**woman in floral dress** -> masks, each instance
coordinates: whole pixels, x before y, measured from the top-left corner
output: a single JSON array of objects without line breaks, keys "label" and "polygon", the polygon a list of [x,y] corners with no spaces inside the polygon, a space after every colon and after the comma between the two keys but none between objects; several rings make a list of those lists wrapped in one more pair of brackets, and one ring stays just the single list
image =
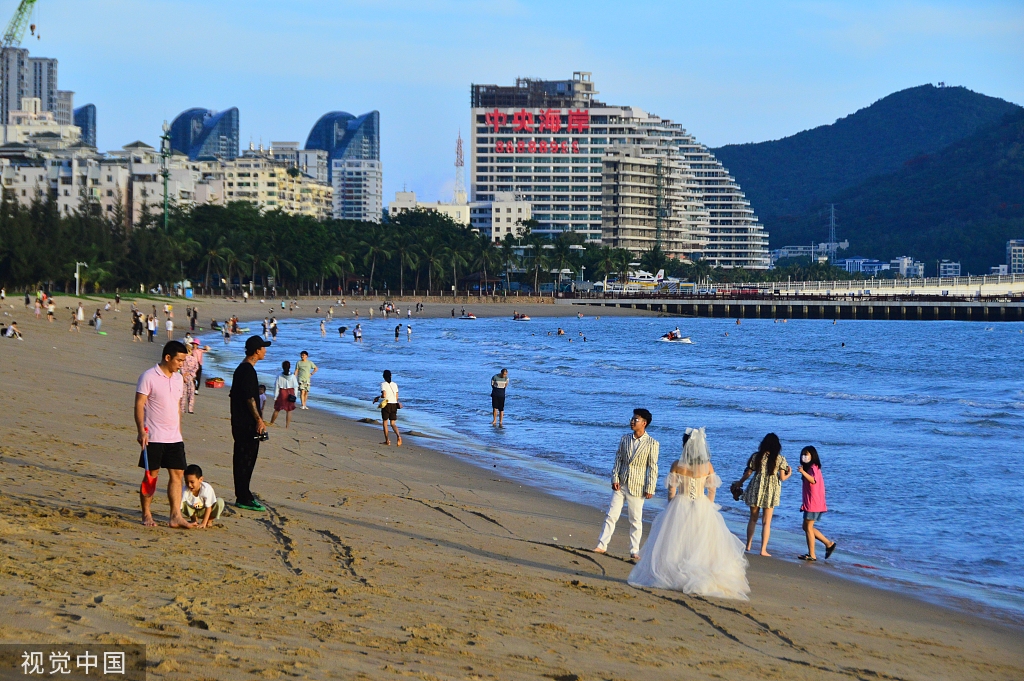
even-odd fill
[{"label": "woman in floral dress", "polygon": [[762,441],[756,453],[752,455],[748,461],[741,483],[751,476],[751,480],[743,495],[743,500],[750,508],[750,516],[747,527],[746,550],[750,552],[759,516],[763,516],[760,556],[771,556],[767,551],[771,521],[774,509],[780,503],[781,483],[792,475],[792,470],[785,458],[781,453],[781,444],[775,433],[769,433]]},{"label": "woman in floral dress", "polygon": [[188,352],[181,370],[184,382],[184,388],[181,399],[180,410],[182,413],[186,412],[190,414],[194,413],[194,407],[196,391],[196,375],[200,367],[198,354],[194,352],[195,346],[199,344],[195,339],[185,347],[187,347]]}]

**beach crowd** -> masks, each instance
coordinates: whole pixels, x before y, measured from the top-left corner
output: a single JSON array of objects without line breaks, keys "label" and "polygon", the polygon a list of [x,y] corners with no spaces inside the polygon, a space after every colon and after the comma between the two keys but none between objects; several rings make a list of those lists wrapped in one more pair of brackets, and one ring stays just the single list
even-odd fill
[{"label": "beach crowd", "polygon": [[[636,408],[629,422],[630,430],[619,440],[611,473],[612,496],[594,553],[606,553],[624,506],[628,515],[630,556],[635,565],[627,580],[631,585],[671,589],[699,595],[747,600],[749,593],[746,552],[752,552],[757,526],[761,524],[760,556],[770,556],[768,549],[774,511],[781,503],[782,485],[797,471],[802,482],[801,507],[807,551],[798,557],[811,563],[818,560],[817,544],[824,546],[824,558],[830,558],[838,545],[816,526],[827,510],[821,458],[813,444],[803,447],[796,468],[786,461],[778,435],[768,433],[749,457],[740,476],[729,485],[730,494],[749,508],[745,543],[731,533],[714,498],[723,484],[712,462],[705,428],[686,428],[678,460],[673,462],[665,482],[668,503],[652,524],[649,537],[643,542],[643,505],[658,491],[660,443],[647,432],[654,418],[647,408]],[[171,528],[208,528],[223,512],[224,502],[203,479],[201,467],[187,463],[180,428],[180,415],[193,412],[205,348],[188,333],[184,342],[169,340],[163,348],[161,361],[138,378],[135,413],[137,439],[142,448],[139,465],[146,470],[139,496],[145,525],[154,525],[151,506],[159,468],[167,468]],[[264,359],[278,332],[276,319],[270,316],[263,319],[262,333],[245,339],[245,358],[234,371],[230,394],[235,507],[258,512],[266,509],[250,486],[261,443],[268,439],[268,429],[285,412],[284,427],[289,428],[294,409],[306,409],[313,377],[319,369],[304,350],[294,364],[285,359],[273,387],[270,423],[263,421],[268,389],[259,383],[255,365]],[[403,445],[397,422],[402,403],[391,370],[384,370],[375,403],[379,409],[384,445]],[[503,367],[490,381],[492,425],[503,428],[509,370]],[[132,305],[133,333],[148,326],[157,315],[142,313]],[[226,338],[245,331],[234,316],[221,326]],[[384,303],[375,310],[383,317],[400,315],[400,308]],[[168,304],[163,311],[169,338],[173,331],[173,309]],[[321,338],[335,310],[331,305],[320,323]],[[190,307],[186,314],[194,330],[197,308]],[[353,328],[353,341],[362,342],[361,323]],[[398,341],[402,324],[394,330]]]}]

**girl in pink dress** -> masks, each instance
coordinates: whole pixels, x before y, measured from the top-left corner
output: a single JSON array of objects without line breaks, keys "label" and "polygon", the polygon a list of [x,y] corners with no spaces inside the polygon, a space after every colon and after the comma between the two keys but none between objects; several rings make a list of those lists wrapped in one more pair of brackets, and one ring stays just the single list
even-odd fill
[{"label": "girl in pink dress", "polygon": [[801,464],[798,469],[803,479],[803,487],[801,511],[803,511],[803,528],[807,537],[808,553],[799,556],[800,560],[811,561],[816,561],[815,551],[816,541],[821,541],[826,548],[825,559],[829,558],[835,550],[837,543],[826,538],[820,531],[815,528],[815,523],[827,509],[825,498],[825,489],[819,456],[814,446],[807,446],[801,450]]}]

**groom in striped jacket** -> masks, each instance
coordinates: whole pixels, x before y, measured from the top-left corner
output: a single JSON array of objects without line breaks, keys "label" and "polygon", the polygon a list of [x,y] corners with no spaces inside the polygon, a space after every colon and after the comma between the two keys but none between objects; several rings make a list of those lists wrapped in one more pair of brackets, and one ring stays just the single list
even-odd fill
[{"label": "groom in striped jacket", "polygon": [[632,433],[624,435],[620,441],[611,477],[613,495],[601,535],[594,553],[605,553],[619,519],[624,501],[627,506],[630,529],[630,555],[633,560],[639,559],[640,543],[642,535],[642,512],[644,500],[653,497],[658,477],[659,442],[645,432],[653,417],[647,409],[639,408],[633,410],[633,416],[630,422]]}]

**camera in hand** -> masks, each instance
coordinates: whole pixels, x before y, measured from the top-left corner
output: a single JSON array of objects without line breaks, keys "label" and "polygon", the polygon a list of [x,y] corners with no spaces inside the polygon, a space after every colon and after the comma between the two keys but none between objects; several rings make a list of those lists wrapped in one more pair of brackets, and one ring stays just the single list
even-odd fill
[{"label": "camera in hand", "polygon": [[264,431],[260,433],[258,433],[254,436],[254,440],[265,441],[269,440],[269,431]]}]

